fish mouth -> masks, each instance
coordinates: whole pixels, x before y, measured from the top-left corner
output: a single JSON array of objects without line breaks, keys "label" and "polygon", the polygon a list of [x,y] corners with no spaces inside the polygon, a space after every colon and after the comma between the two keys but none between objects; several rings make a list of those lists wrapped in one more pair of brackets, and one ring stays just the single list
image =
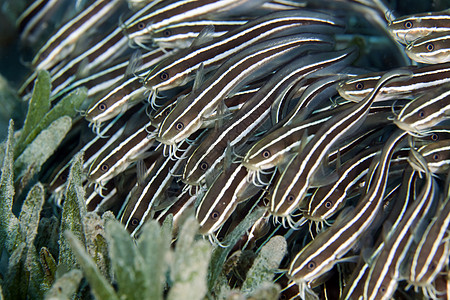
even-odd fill
[{"label": "fish mouth", "polygon": [[396,119],[392,122],[398,127],[403,130],[409,132],[415,133],[419,133],[415,128],[408,124],[401,121],[397,119]]},{"label": "fish mouth", "polygon": [[201,186],[201,181],[196,180],[192,180],[192,176],[191,178],[190,176],[185,178],[184,177],[180,180],[184,183],[188,185],[195,186]]},{"label": "fish mouth", "polygon": [[250,162],[247,158],[247,160],[244,158],[241,163],[249,172],[252,171],[252,172],[256,172],[261,170],[262,169],[258,167],[251,163]]},{"label": "fish mouth", "polygon": [[171,146],[171,147],[176,145],[176,143],[175,142],[171,140],[166,138],[166,137],[158,135],[158,136],[155,137],[156,141],[157,141],[165,145],[170,146]]}]

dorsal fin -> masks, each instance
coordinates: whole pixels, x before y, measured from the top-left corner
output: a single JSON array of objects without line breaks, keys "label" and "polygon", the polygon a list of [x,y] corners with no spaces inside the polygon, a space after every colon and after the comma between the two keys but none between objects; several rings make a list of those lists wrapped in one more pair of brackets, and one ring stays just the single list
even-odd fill
[{"label": "dorsal fin", "polygon": [[145,180],[146,176],[148,170],[143,160],[139,160],[136,164],[137,183],[140,185],[143,185]]},{"label": "dorsal fin", "polygon": [[142,67],[143,63],[142,59],[142,55],[141,51],[137,50],[131,55],[131,57],[124,75],[124,78],[127,78],[135,76],[135,73]]},{"label": "dorsal fin", "polygon": [[237,199],[238,203],[240,203],[256,195],[261,189],[261,187],[259,186],[254,185],[251,181],[246,188],[237,195]]},{"label": "dorsal fin", "polygon": [[86,58],[80,62],[80,63],[76,73],[76,78],[84,78],[89,76],[90,71],[88,66],[89,64],[89,60]]},{"label": "dorsal fin", "polygon": [[232,149],[230,143],[230,141],[227,141],[227,146],[226,146],[224,154],[225,154],[224,161],[224,170],[228,169],[231,166],[232,162]]},{"label": "dorsal fin", "polygon": [[213,38],[213,34],[215,30],[215,29],[214,25],[207,25],[201,30],[199,34],[193,41],[190,47],[190,48],[194,48],[206,43],[212,40]]},{"label": "dorsal fin", "polygon": [[204,80],[204,65],[202,62],[197,70],[193,86],[192,91],[197,91],[202,84],[203,84]]}]

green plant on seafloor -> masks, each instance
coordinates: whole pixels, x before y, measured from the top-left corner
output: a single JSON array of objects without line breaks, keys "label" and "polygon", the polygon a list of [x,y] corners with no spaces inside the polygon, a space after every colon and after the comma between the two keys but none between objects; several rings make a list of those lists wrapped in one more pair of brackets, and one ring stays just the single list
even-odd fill
[{"label": "green plant on seafloor", "polygon": [[42,211],[46,203],[46,193],[44,185],[38,182],[37,175],[42,166],[55,151],[72,126],[72,122],[86,97],[85,88],[78,89],[68,95],[52,108],[50,101],[50,75],[44,70],[38,74],[23,129],[14,132],[14,123],[10,121],[7,140],[0,146],[1,175],[0,180],[0,245],[1,249],[0,278],[0,299],[123,299],[202,299],[206,298],[251,299],[278,299],[279,286],[272,283],[274,274],[286,251],[286,242],[283,237],[275,236],[262,247],[249,270],[240,290],[230,290],[224,270],[225,263],[234,245],[256,220],[262,216],[264,210],[256,210],[244,219],[223,241],[228,247],[213,246],[197,235],[198,225],[193,216],[187,219],[178,234],[175,247],[171,247],[172,240],[172,216],[168,217],[161,226],[155,221],[149,221],[144,227],[138,240],[133,240],[111,212],[107,212],[102,216],[86,211],[83,186],[82,152],[73,158],[64,194],[64,201],[60,218]]}]

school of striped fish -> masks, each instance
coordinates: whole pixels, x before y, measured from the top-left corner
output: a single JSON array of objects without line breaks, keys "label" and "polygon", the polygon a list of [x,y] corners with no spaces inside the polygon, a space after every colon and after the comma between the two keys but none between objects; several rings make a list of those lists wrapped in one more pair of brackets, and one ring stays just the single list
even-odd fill
[{"label": "school of striped fish", "polygon": [[[49,70],[52,83],[51,104],[56,103],[69,92],[81,86],[88,88],[88,99],[70,134],[55,155],[56,166],[43,174],[55,204],[60,205],[72,157],[81,150],[84,154],[86,207],[100,214],[108,210],[113,212],[135,239],[143,225],[149,219],[163,220],[172,213],[176,225],[193,213],[200,224],[200,233],[220,247],[233,247],[233,253],[246,250],[256,252],[272,235],[283,235],[288,243],[288,251],[274,280],[282,286],[281,299],[445,299],[450,298],[449,237],[450,216],[450,9],[400,16],[387,4],[379,0],[106,0],[76,1],[80,7],[49,36],[45,29],[50,19],[59,17],[66,0],[35,0],[18,20],[22,43],[35,50],[30,65],[32,70],[19,91],[24,100],[29,99],[38,70]],[[222,241],[248,214],[259,207],[266,211],[237,245],[223,245]],[[363,21],[379,35],[372,36],[363,33]]]}]

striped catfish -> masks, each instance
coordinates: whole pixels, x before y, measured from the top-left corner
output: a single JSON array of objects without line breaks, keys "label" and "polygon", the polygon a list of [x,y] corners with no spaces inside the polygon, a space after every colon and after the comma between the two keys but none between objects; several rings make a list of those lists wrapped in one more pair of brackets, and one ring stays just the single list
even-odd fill
[{"label": "striped catfish", "polygon": [[[278,101],[274,106],[274,109],[272,113],[272,120],[278,124],[282,118],[284,124],[292,122],[295,120],[304,119],[326,100],[328,100],[337,93],[336,91],[336,87],[339,82],[348,77],[348,75],[338,74],[336,75],[326,75],[318,78],[311,83],[307,85],[303,92],[301,94],[300,98],[294,108],[293,107],[287,115],[282,110],[282,101]],[[293,99],[298,91],[296,86],[287,95],[286,99]],[[284,105],[285,109],[287,109],[288,105]],[[308,77],[303,81],[308,81]],[[297,84],[301,85],[302,81]],[[315,78],[316,74],[313,75]]]},{"label": "striped catfish", "polygon": [[407,211],[396,228],[392,228],[384,247],[380,253],[374,260],[370,268],[364,288],[364,299],[372,300],[377,299],[390,299],[398,286],[398,282],[402,279],[401,269],[406,259],[410,247],[418,233],[416,229],[421,227],[421,223],[425,222],[427,214],[429,214],[437,191],[435,182],[423,159],[418,155],[414,155],[422,169],[426,174],[426,178],[425,183],[417,197],[408,208]]},{"label": "striped catfish", "polygon": [[[394,82],[386,84],[378,94],[375,101],[395,99],[408,97],[409,98],[417,97],[421,93],[427,92],[432,89],[450,82],[450,63],[443,63],[445,64],[430,65],[418,68],[412,67],[406,67],[414,73],[410,79],[400,82]],[[376,84],[379,79],[385,72],[378,72],[357,76],[339,85],[338,90],[339,94],[345,99],[356,102],[360,101],[369,94]]]},{"label": "striped catfish", "polygon": [[[325,122],[332,118],[333,115],[341,112],[350,108],[353,104],[347,103],[329,110],[325,110],[321,112],[314,114],[306,120],[300,122],[294,119],[288,123],[284,119],[280,121],[287,124],[279,128],[275,128],[257,141],[243,157],[242,162],[250,172],[252,174],[275,167],[284,165],[294,157],[299,150],[305,146],[305,142],[309,141]],[[378,108],[372,107],[369,112],[370,119],[375,118],[374,122],[385,123],[386,113]],[[341,144],[339,152],[343,153],[344,149]],[[330,153],[329,159],[332,160],[331,156],[337,153]],[[354,140],[357,144],[359,141],[359,137]],[[391,107],[387,107],[390,116]],[[352,142],[348,144],[351,147]],[[370,133],[369,129],[366,133]]]},{"label": "striped catfish", "polygon": [[192,214],[194,208],[194,204],[197,198],[197,195],[191,195],[188,189],[182,189],[180,194],[176,196],[176,201],[172,205],[161,211],[156,213],[159,215],[155,216],[155,220],[157,220],[161,225],[167,217],[171,214],[173,215],[173,220],[172,233],[175,238],[178,231],[179,226],[185,218]]},{"label": "striped catfish", "polygon": [[407,134],[403,131],[397,130],[391,136],[386,143],[383,149],[381,159],[378,167],[372,176],[370,188],[366,195],[360,200],[355,208],[335,221],[332,226],[315,237],[315,239],[303,248],[295,257],[291,263],[288,272],[288,277],[293,280],[300,286],[300,290],[308,289],[311,282],[327,272],[356,244],[361,236],[366,233],[378,215],[382,206],[388,177],[390,159],[396,147],[404,138]]},{"label": "striped catfish", "polygon": [[435,32],[442,32],[450,30],[450,11],[448,10],[437,12],[430,12],[410,15],[397,18],[389,22],[388,29],[394,38],[399,42],[405,44],[409,44],[417,39]]},{"label": "striped catfish", "polygon": [[[370,264],[378,255],[385,246],[385,236],[380,236],[374,246],[374,250],[371,252],[369,257],[364,258],[359,261],[349,281],[349,283],[344,290],[342,300],[358,300],[363,299],[364,291],[364,285],[368,275]],[[410,167],[408,167],[404,170],[402,182],[395,190],[399,190],[397,194],[397,199],[394,203],[392,208],[385,222],[387,224],[392,224],[391,228],[396,228],[406,212],[408,206],[413,199],[412,198],[414,182],[417,177],[417,173]],[[366,255],[363,252],[362,255]]]},{"label": "striped catfish", "polygon": [[[269,119],[273,104],[278,98],[282,98],[296,82],[307,76],[316,76],[322,73],[335,72],[352,62],[355,58],[356,52],[351,50],[337,52],[319,53],[303,56],[291,62],[286,66],[276,72],[264,86],[260,88],[256,94],[244,104],[242,108],[228,121],[224,123],[221,127],[211,133],[194,152],[187,162],[183,174],[183,180],[191,184],[200,184],[208,170],[213,170],[220,167],[225,156],[225,149],[229,146],[234,149],[240,144],[245,143],[257,130],[265,122]],[[311,49],[318,50],[329,48],[332,45],[321,44],[321,40],[313,41],[314,35],[311,42]]]},{"label": "striped catfish", "polygon": [[86,207],[87,211],[91,211],[101,215],[107,211],[112,211],[116,215],[117,215],[122,205],[124,197],[135,184],[136,180],[135,174],[131,173],[132,174],[122,174],[108,181],[100,191],[93,185],[88,182],[85,185],[85,192]]},{"label": "striped catfish", "polygon": [[[367,150],[362,152],[348,162],[344,163],[339,170],[338,168],[339,178],[336,182],[329,186],[321,187],[315,190],[308,203],[304,216],[309,219],[323,223],[346,204],[346,200],[353,195],[364,194],[370,186],[370,182],[366,180],[370,171],[371,163],[376,156],[378,147],[372,146]],[[403,150],[397,152],[396,156],[391,159],[391,170],[394,164],[400,167],[400,171],[407,162],[407,153]],[[388,175],[392,177],[395,169]],[[358,189],[355,193],[351,193]]]},{"label": "striped catfish", "polygon": [[163,1],[161,2],[163,5],[156,4],[153,11],[137,19],[133,22],[125,26],[125,33],[128,39],[139,45],[151,39],[151,34],[156,30],[169,25],[199,18],[212,13],[235,9],[245,9],[245,5],[249,9],[253,6],[257,6],[266,1],[267,0],[182,0],[178,0],[167,3]]},{"label": "striped catfish", "polygon": [[[212,235],[221,227],[234,211],[238,203],[246,200],[258,192],[260,190],[246,179],[248,170],[239,163],[234,163],[224,170],[214,181],[203,196],[199,205],[196,210],[196,218],[200,225],[199,233],[205,235]],[[251,190],[250,194],[248,194],[247,190]]]},{"label": "striped catfish", "polygon": [[[130,110],[110,121],[99,134],[95,135],[87,142],[83,142],[84,138],[82,138],[80,144],[82,145],[77,152],[84,152],[83,156],[84,160],[83,165],[83,170],[87,171],[92,163],[96,160],[98,156],[102,153],[113,143],[120,138],[125,129],[125,124],[138,110],[137,106],[135,109]],[[69,161],[53,175],[48,187],[52,192],[57,193],[62,192],[68,177],[71,163]],[[71,157],[74,155],[68,155]]]},{"label": "striped catfish", "polygon": [[275,167],[292,158],[294,154],[303,145],[304,147],[304,142],[308,142],[326,121],[332,118],[334,111],[332,111],[333,113],[328,112],[322,113],[307,119],[303,122],[297,124],[295,123],[284,126],[270,132],[255,143],[245,155],[242,161],[243,165],[252,172],[258,172]]},{"label": "striped catfish", "polygon": [[[122,112],[136,105],[144,100],[146,90],[142,85],[140,76],[147,71],[140,69],[137,76],[133,76],[130,78],[123,78],[113,89],[108,91],[108,93],[90,105],[86,112],[85,116],[86,120],[93,124],[95,127],[99,127],[104,122],[113,118]],[[141,67],[149,68],[170,55],[170,53],[165,53],[159,49],[157,50],[151,51],[149,56],[146,56],[145,65]]]},{"label": "striped catfish", "polygon": [[[185,162],[182,159],[174,160],[170,157],[158,155],[155,165],[150,172],[138,180],[136,185],[127,196],[120,214],[120,219],[130,233],[132,237],[136,237],[144,223],[155,213],[155,207],[159,205],[166,200],[165,192],[174,180],[174,171],[179,168]],[[180,157],[185,151],[189,151],[193,146],[188,143],[182,143],[176,152],[181,152]]]},{"label": "striped catfish", "polygon": [[145,113],[145,109],[138,112],[131,120],[127,122],[124,132],[119,139],[118,139],[112,144],[94,160],[89,169],[88,178],[90,181],[100,185],[124,170],[133,162],[139,160],[144,154],[154,143],[154,134],[148,134],[155,130],[147,119]]},{"label": "striped catfish", "polygon": [[192,21],[182,22],[166,26],[154,31],[151,36],[153,43],[162,48],[167,48],[171,49],[176,48],[186,48],[190,47],[195,39],[208,25],[214,29],[210,32],[206,32],[207,38],[217,38],[238,27],[243,25],[249,21],[243,20],[196,20]]},{"label": "striped catfish", "polygon": [[244,49],[260,41],[279,36],[286,35],[296,32],[325,32],[330,33],[343,31],[344,26],[342,21],[326,14],[308,11],[298,10],[273,13],[248,22],[248,23],[229,32],[221,37],[206,43],[201,44],[182,51],[158,65],[155,69],[148,73],[144,81],[146,86],[151,90],[155,96],[157,92],[166,90],[189,82],[193,77],[195,73],[201,65],[207,70],[213,67],[217,67],[227,59],[234,55],[239,53]]},{"label": "striped catfish", "polygon": [[311,44],[330,44],[328,38],[311,36],[310,34],[300,34],[287,37],[283,37],[259,43],[234,56],[227,61],[207,80],[200,86],[186,97],[177,101],[177,105],[169,114],[162,123],[159,129],[157,140],[167,145],[173,145],[181,141],[201,127],[204,121],[209,118],[222,101],[234,90],[238,89],[261,74],[262,72],[267,73],[272,71],[283,64],[306,51],[311,49]]},{"label": "striped catfish", "polygon": [[409,270],[409,275],[408,282],[416,287],[421,287],[424,294],[427,297],[435,299],[437,296],[433,287],[432,283],[447,264],[448,266],[450,251],[450,243],[448,240],[448,228],[450,224],[450,202],[447,196],[443,203],[437,208],[436,216],[431,221],[424,232],[414,252]]},{"label": "striped catfish", "polygon": [[448,84],[430,91],[413,100],[404,106],[395,119],[394,122],[397,126],[407,131],[418,134],[422,134],[441,122],[450,118],[450,87]]},{"label": "striped catfish", "polygon": [[428,168],[432,174],[437,174],[446,173],[450,168],[450,140],[446,139],[448,140],[443,140],[430,143],[419,148],[418,151],[423,157],[427,163]]},{"label": "striped catfish", "polygon": [[[242,163],[252,172],[258,172],[262,170],[266,170],[283,164],[292,158],[298,152],[300,148],[305,146],[305,142],[309,141],[325,122],[332,118],[333,115],[352,107],[348,103],[333,109],[324,111],[313,115],[304,121],[298,122],[293,122],[281,127],[275,127],[264,136],[257,141],[247,152],[242,159]],[[286,123],[283,119],[281,123]]]},{"label": "striped catfish", "polygon": [[[56,87],[60,90],[66,87],[78,77],[81,70],[84,76],[93,72],[110,64],[115,59],[121,56],[125,51],[129,49],[128,44],[128,39],[123,34],[123,30],[121,26],[114,28],[109,32],[102,39],[85,51],[74,58],[69,60],[66,64],[55,72],[51,72],[52,82],[52,86]],[[147,6],[135,13],[124,22],[125,25],[130,23],[137,18],[147,13],[153,6]],[[35,77],[30,77],[22,86],[19,90],[19,94],[23,96],[27,92],[31,89]]]},{"label": "striped catfish", "polygon": [[[104,93],[108,91],[120,81],[129,76],[134,76],[129,72],[138,72],[149,68],[156,64],[165,57],[165,53],[160,49],[154,49],[156,50],[149,51],[143,54],[137,53],[133,55],[131,59],[125,59],[124,61],[95,73],[87,77],[78,80],[72,83],[61,91],[61,86],[53,87],[51,94],[52,101],[61,97],[78,87],[83,86],[87,88],[88,97],[93,98],[98,94]],[[137,64],[137,65],[133,70],[133,64]]]},{"label": "striped catfish", "polygon": [[126,197],[118,217],[125,227],[130,233],[132,237],[136,237],[137,234],[142,226],[152,215],[154,213],[153,206],[158,204],[157,202],[164,198],[164,194],[174,177],[170,175],[170,170],[176,162],[161,155],[154,163],[151,169],[148,170],[144,178],[138,178],[137,182]]},{"label": "striped catfish", "polygon": [[313,178],[334,144],[340,139],[348,135],[348,132],[357,128],[364,121],[377,94],[385,84],[393,80],[409,78],[410,72],[403,70],[386,73],[379,81],[375,89],[362,101],[353,106],[347,110],[334,116],[324,124],[310,141],[306,145],[297,156],[292,159],[287,167],[282,173],[276,184],[270,200],[270,210],[274,216],[287,217],[300,204],[306,195],[308,188],[313,186]]},{"label": "striped catfish", "polygon": [[444,63],[450,61],[450,37],[448,31],[443,33],[439,33],[431,34],[415,40],[406,47],[405,51],[408,56],[413,60],[420,63],[433,64]]},{"label": "striped catfish", "polygon": [[303,214],[308,219],[320,222],[328,219],[345,205],[345,201],[350,193],[361,180],[365,178],[373,159],[378,155],[377,147],[370,147],[370,149],[363,151],[352,159],[344,163],[337,171],[339,174],[339,179],[330,186],[320,187],[314,191]]},{"label": "striped catfish", "polygon": [[88,7],[58,30],[37,53],[32,62],[32,66],[36,69],[49,69],[55,65],[74,50],[76,42],[86,33],[102,23],[123,3],[119,0],[98,0]]},{"label": "striped catfish", "polygon": [[20,38],[21,42],[25,44],[29,44],[33,45],[38,41],[40,37],[46,30],[54,21],[51,19],[55,18],[55,14],[59,11],[64,1],[60,0],[37,0],[30,4],[26,9],[18,18],[16,22],[16,26],[20,34]]},{"label": "striped catfish", "polygon": [[422,146],[429,143],[443,140],[450,139],[450,130],[447,126],[443,126],[439,125],[434,127],[422,135],[417,137],[414,137],[414,141],[415,145],[419,145]]},{"label": "striped catfish", "polygon": [[[252,89],[244,90],[234,94],[232,97],[226,98],[224,101],[226,114],[231,113],[238,111],[246,101],[254,95],[258,90],[258,88],[254,88]],[[154,127],[158,128],[161,123],[175,106],[177,98],[183,97],[191,91],[192,91],[192,87],[189,87],[168,101],[155,112],[150,116],[152,124]],[[217,111],[212,114],[211,121],[206,121],[201,128],[207,128],[214,127],[218,118],[216,115],[221,112],[218,112]]]}]

